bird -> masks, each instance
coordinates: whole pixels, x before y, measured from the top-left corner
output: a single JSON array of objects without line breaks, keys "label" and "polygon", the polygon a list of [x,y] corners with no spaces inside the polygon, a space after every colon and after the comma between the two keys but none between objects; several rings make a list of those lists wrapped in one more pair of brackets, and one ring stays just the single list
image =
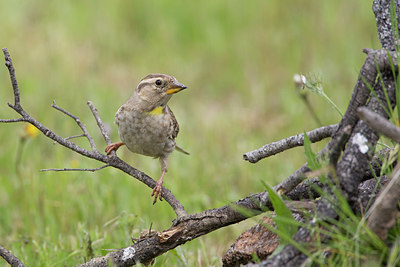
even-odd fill
[{"label": "bird", "polygon": [[178,82],[176,78],[172,76],[164,74],[155,73],[148,75],[141,80],[131,96],[118,110],[115,115],[114,123],[117,124],[119,136],[122,142],[113,143],[105,147],[105,151],[108,155],[113,151],[117,151],[120,146],[124,145],[132,152],[159,159],[161,167],[161,176],[157,181],[152,193],[154,197],[153,205],[156,203],[158,198],[162,201],[162,187],[165,174],[168,170],[168,157],[175,149],[185,154],[190,154],[177,145],[175,140],[179,131],[179,125],[172,111],[167,104],[173,95],[187,88],[184,84]]}]

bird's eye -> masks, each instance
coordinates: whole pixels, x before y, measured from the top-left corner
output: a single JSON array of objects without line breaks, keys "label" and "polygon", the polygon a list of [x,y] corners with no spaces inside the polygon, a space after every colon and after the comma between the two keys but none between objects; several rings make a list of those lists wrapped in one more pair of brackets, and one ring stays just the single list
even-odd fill
[{"label": "bird's eye", "polygon": [[163,83],[162,82],[159,78],[158,81],[157,79],[155,83],[158,87],[159,86]]}]

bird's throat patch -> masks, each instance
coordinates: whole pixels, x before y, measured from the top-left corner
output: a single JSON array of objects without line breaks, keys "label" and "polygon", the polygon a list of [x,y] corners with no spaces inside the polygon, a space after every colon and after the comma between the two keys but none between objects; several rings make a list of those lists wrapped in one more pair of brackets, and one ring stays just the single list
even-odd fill
[{"label": "bird's throat patch", "polygon": [[154,116],[155,115],[161,115],[163,113],[163,109],[162,106],[159,106],[157,107],[152,110],[148,112],[146,112],[146,114]]}]

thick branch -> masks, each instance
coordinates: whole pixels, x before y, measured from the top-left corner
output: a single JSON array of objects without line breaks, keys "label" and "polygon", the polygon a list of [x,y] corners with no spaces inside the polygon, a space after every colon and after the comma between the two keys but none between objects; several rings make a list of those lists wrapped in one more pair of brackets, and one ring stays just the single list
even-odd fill
[{"label": "thick branch", "polygon": [[395,50],[395,45],[397,40],[394,38],[393,34],[395,31],[400,32],[399,6],[400,4],[398,0],[394,0],[395,4],[395,15],[397,22],[398,29],[393,29],[392,24],[394,20],[391,15],[390,11],[392,2],[392,0],[375,0],[372,5],[372,9],[375,15],[376,21],[377,22],[378,36],[382,46],[382,48],[390,50]]},{"label": "thick branch", "polygon": [[341,154],[342,151],[350,135],[351,131],[351,128],[348,124],[345,128],[344,126],[343,132],[338,137],[337,142],[334,143],[334,146],[332,146],[330,153],[329,161],[332,166],[336,169],[337,163]]},{"label": "thick branch", "polygon": [[[370,128],[362,119],[356,126],[344,153],[341,161],[338,165],[337,172],[340,183],[343,189],[348,195],[350,201],[356,201],[357,195],[357,188],[363,177],[363,173],[358,170],[367,168],[379,137],[378,133]],[[386,89],[382,88],[382,84],[378,81],[374,89],[376,93],[376,97],[372,97],[366,108],[371,110],[383,117],[388,118],[387,112],[389,105],[393,106],[395,97],[395,82],[391,73],[387,74],[387,72],[383,74],[383,79]],[[387,90],[387,94],[392,103],[386,103],[386,99],[384,90]]]},{"label": "thick branch", "polygon": [[[304,145],[304,133],[302,133],[279,141],[268,144],[256,150],[248,152],[243,155],[243,159],[248,161],[252,163],[255,163],[262,159],[279,153],[292,148]],[[312,143],[317,142],[329,137],[334,133],[337,128],[338,124],[326,126],[307,132],[307,135]]]},{"label": "thick branch", "polygon": [[352,130],[358,121],[357,108],[365,105],[369,97],[371,92],[369,88],[372,88],[378,75],[378,70],[383,71],[391,71],[391,62],[389,56],[392,58],[395,64],[395,68],[397,71],[397,64],[396,57],[395,53],[384,50],[380,50],[364,49],[363,51],[368,55],[362,67],[353,92],[350,102],[344,115],[342,119],[339,124],[338,128],[336,132],[332,138],[336,139],[338,135],[346,125],[350,125]]},{"label": "thick branch", "polygon": [[25,267],[25,266],[19,259],[6,249],[0,246],[0,256],[5,260],[13,267]]},{"label": "thick branch", "polygon": [[[174,248],[198,237],[209,233],[215,230],[241,221],[248,218],[242,213],[245,210],[254,215],[261,213],[264,209],[261,204],[261,198],[265,192],[252,195],[229,205],[195,214],[179,218],[175,220],[173,226],[167,230],[147,237],[128,247],[108,254],[102,257],[96,258],[79,266],[110,266],[107,264],[112,263],[118,266],[130,266],[139,262],[146,263],[152,259]],[[266,203],[269,208],[273,209],[268,197]]]}]

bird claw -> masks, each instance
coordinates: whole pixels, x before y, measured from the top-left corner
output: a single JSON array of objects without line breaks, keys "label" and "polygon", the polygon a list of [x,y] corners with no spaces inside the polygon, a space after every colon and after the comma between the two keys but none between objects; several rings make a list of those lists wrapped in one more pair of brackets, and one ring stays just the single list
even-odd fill
[{"label": "bird claw", "polygon": [[106,146],[105,151],[108,156],[112,151],[117,151],[120,146],[125,145],[121,142],[117,143],[113,143],[109,145]]},{"label": "bird claw", "polygon": [[162,196],[161,191],[162,193],[162,187],[161,185],[157,183],[153,190],[152,195],[153,196],[154,196],[153,206],[157,201],[157,198],[159,198],[161,202],[162,200]]},{"label": "bird claw", "polygon": [[113,149],[114,151],[114,147],[112,143],[111,145],[106,146],[105,151],[108,156],[110,154]]}]

